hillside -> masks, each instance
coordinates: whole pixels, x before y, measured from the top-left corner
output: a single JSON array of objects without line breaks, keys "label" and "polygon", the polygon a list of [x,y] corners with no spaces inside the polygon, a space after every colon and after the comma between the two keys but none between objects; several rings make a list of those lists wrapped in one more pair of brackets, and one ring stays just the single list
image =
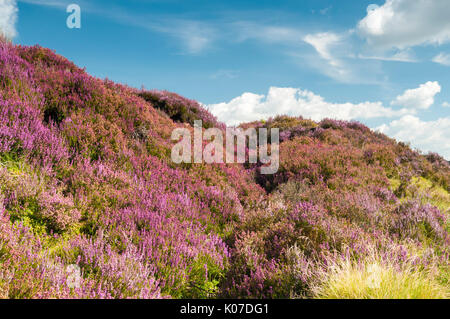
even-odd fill
[{"label": "hillside", "polygon": [[[264,121],[244,124],[243,128],[253,127],[280,128],[280,170],[274,175],[259,174],[260,164],[174,164],[171,160],[171,132],[178,127],[193,129],[193,120],[201,119],[205,127],[226,128],[196,102],[170,92],[140,90],[93,77],[66,59],[45,48],[17,46],[0,41],[0,298],[203,298],[226,297],[249,298],[372,298],[383,297],[406,298],[449,298],[449,264],[450,164],[437,154],[424,155],[361,124],[327,119],[317,123],[307,119],[282,116]],[[73,278],[70,269],[81,269],[81,278]]]}]

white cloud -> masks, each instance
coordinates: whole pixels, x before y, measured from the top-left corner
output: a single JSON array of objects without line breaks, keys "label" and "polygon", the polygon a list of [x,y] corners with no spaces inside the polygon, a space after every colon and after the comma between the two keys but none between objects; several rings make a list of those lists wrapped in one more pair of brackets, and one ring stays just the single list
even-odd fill
[{"label": "white cloud", "polygon": [[[180,47],[179,53],[184,54],[197,55],[212,47],[214,42],[218,37],[218,30],[214,25],[200,21],[178,18],[170,15],[166,16],[154,14],[138,13],[129,11],[123,7],[113,4],[115,3],[108,4],[108,10],[105,10],[104,6],[96,4],[92,1],[88,1],[76,0],[82,8],[83,12],[87,12],[108,18],[121,24],[127,26],[135,26],[151,32],[155,32],[165,34],[172,39],[175,46]],[[61,2],[58,0],[21,0],[25,2],[38,5],[53,6],[63,6],[70,0],[65,0]]]},{"label": "white cloud", "polygon": [[[360,83],[364,81],[359,75],[353,64],[346,63],[345,58],[348,54],[348,33],[338,34],[332,32],[312,33],[308,34],[301,30],[296,28],[280,26],[274,26],[241,21],[230,24],[232,32],[228,34],[228,38],[235,37],[234,41],[242,42],[246,41],[255,40],[270,45],[276,45],[297,64],[302,67],[310,67],[318,70],[325,75],[340,82],[347,83],[351,83],[356,82]],[[316,54],[312,55],[304,52],[305,43],[314,49]],[[369,72],[372,75],[377,72]]]},{"label": "white cloud", "polygon": [[318,58],[299,56],[300,59],[307,61],[307,65],[317,69],[325,75],[337,81],[344,83],[351,83],[374,82],[373,78],[376,77],[377,71],[372,69],[368,72],[367,68],[373,68],[368,62],[364,65],[356,64],[354,60],[349,63],[348,58],[353,56],[349,52],[351,45],[349,41],[349,33],[339,34],[328,32],[309,34],[303,37],[303,41],[313,47],[318,54]]},{"label": "white cloud", "polygon": [[13,39],[17,34],[16,27],[15,27],[17,20],[17,14],[18,10],[16,0],[0,0],[0,34],[2,34],[8,38]]},{"label": "white cloud", "polygon": [[442,53],[440,53],[432,59],[433,62],[441,64],[446,66],[450,66],[450,54]]},{"label": "white cloud", "polygon": [[396,110],[383,106],[382,102],[365,102],[357,104],[349,103],[333,103],[325,101],[324,98],[309,91],[296,88],[287,88],[271,87],[268,92],[267,96],[247,92],[235,98],[230,101],[206,106],[210,111],[222,121],[229,125],[236,125],[240,123],[270,118],[269,117],[282,114],[294,116],[301,116],[315,120],[320,120],[326,117],[346,120],[376,118],[401,116],[410,112],[406,109]]},{"label": "white cloud", "polygon": [[179,40],[183,47],[183,53],[195,55],[199,54],[210,47],[215,38],[215,30],[208,25],[196,21],[182,20],[171,20],[164,23],[156,24],[152,24],[144,22],[143,25],[147,28],[154,31],[165,33]]},{"label": "white cloud", "polygon": [[398,96],[395,100],[391,102],[391,105],[396,105],[414,109],[427,109],[434,104],[434,96],[440,92],[441,92],[441,87],[438,82],[432,82],[430,81],[420,85],[419,88],[406,90],[403,94]]},{"label": "white cloud", "polygon": [[403,0],[386,0],[385,4],[381,6],[371,6],[366,15],[358,24],[357,29],[360,35],[366,38],[369,44],[382,49],[386,49],[397,48],[401,49],[424,44],[441,44],[450,41],[450,6],[448,0],[423,0],[419,1]]},{"label": "white cloud", "polygon": [[371,4],[369,5],[368,5],[367,9],[367,13],[371,13],[370,12],[379,8],[379,5],[375,4]]},{"label": "white cloud", "polygon": [[254,39],[271,44],[282,44],[290,46],[300,44],[304,33],[295,28],[276,26],[266,25],[248,22],[241,22],[234,22],[230,24],[230,29],[233,31],[228,35],[236,41],[241,42]]},{"label": "white cloud", "polygon": [[407,115],[399,119],[383,125],[376,129],[403,142],[410,142],[412,146],[417,148],[425,152],[431,151],[436,152],[443,156],[448,160],[450,159],[450,130],[448,129],[450,126],[450,117],[442,118],[435,121],[422,121],[417,116]]},{"label": "white cloud", "polygon": [[[71,3],[66,0],[67,1],[55,0],[17,0],[20,2],[36,5],[40,5],[44,6],[55,7],[66,8],[68,4],[70,4]],[[84,8],[84,3],[80,4],[80,0],[77,0],[77,4],[78,4]]]},{"label": "white cloud", "polygon": [[[430,151],[436,152],[450,160],[450,117],[441,118],[434,121],[424,121],[415,115],[419,109],[428,109],[434,102],[434,97],[441,89],[439,83],[430,81],[415,89],[407,90],[393,101],[392,105],[402,105],[402,109],[395,109],[384,106],[382,102],[372,102],[368,101],[356,104],[352,103],[338,103],[328,102],[322,97],[310,91],[296,88],[289,88],[271,87],[267,95],[257,94],[246,92],[230,101],[206,106],[213,114],[228,125],[237,125],[241,123],[264,119],[278,115],[284,114],[292,116],[301,116],[318,121],[324,118],[333,118],[345,120],[355,119],[360,120],[378,118],[398,118],[376,128],[378,130],[400,141],[410,142],[412,146],[425,152]],[[450,107],[450,103],[444,102],[442,107]]]},{"label": "white cloud", "polygon": [[237,78],[239,75],[239,71],[235,70],[223,69],[221,69],[219,70],[210,76],[211,79],[222,79],[220,78],[232,79]]},{"label": "white cloud", "polygon": [[358,58],[362,59],[373,60],[387,61],[400,62],[405,62],[412,63],[419,62],[413,56],[410,50],[402,50],[390,56],[376,56],[378,55],[372,56],[367,56],[360,54],[359,53]]},{"label": "white cloud", "polygon": [[328,61],[329,64],[334,67],[340,67],[342,63],[331,54],[330,49],[341,41],[341,37],[336,34],[328,32],[324,32],[326,33],[308,34],[302,39],[307,43],[314,47],[315,49],[322,58]]},{"label": "white cloud", "polygon": [[334,6],[330,6],[328,7],[327,7],[323,9],[322,9],[319,11],[321,15],[326,15],[333,7]]}]

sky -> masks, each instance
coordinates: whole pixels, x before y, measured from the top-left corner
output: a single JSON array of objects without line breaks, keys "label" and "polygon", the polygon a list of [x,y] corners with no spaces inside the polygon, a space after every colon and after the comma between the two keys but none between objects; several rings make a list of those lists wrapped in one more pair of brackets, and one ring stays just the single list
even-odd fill
[{"label": "sky", "polygon": [[[222,121],[232,126],[244,121],[265,119],[280,114],[284,114],[314,119],[333,118],[358,121],[425,152],[437,152],[450,161],[450,4],[449,0],[286,0],[270,1],[224,0],[220,1],[180,0],[22,0],[0,0],[0,29],[17,44],[28,45],[38,44],[52,49],[83,67],[92,75],[140,88],[169,90],[200,102]],[[71,13],[66,11],[68,4],[78,4],[81,10],[81,28],[68,28],[66,21]]]}]

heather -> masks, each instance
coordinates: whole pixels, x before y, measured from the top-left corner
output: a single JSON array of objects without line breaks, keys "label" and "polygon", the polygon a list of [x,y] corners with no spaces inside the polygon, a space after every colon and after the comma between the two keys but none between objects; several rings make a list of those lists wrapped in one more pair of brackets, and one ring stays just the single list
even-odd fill
[{"label": "heather", "polygon": [[[316,124],[304,119],[281,116],[267,121],[247,124],[243,127],[280,127],[282,142],[280,146],[280,170],[274,175],[257,175],[256,181],[268,191],[267,202],[253,208],[236,230],[232,264],[225,286],[225,295],[235,297],[286,298],[290,297],[357,298],[424,298],[428,291],[428,297],[448,297],[448,216],[450,207],[448,199],[449,164],[436,154],[424,156],[404,145],[372,131],[360,123],[325,120]],[[377,274],[386,286],[372,290],[365,290],[360,278],[367,272],[364,267],[372,262],[384,269]],[[417,287],[428,282],[432,287],[423,287],[423,292],[413,292]],[[386,283],[392,279],[399,287],[390,286]],[[411,277],[411,282],[403,279]],[[353,283],[348,277],[354,277]]]},{"label": "heather", "polygon": [[[450,189],[450,164],[437,154],[423,154],[370,129],[359,123],[327,119],[317,123],[307,119],[283,116],[242,125],[242,127],[280,128],[280,169],[273,175],[260,174],[261,164],[174,164],[170,158],[172,130],[178,127],[193,129],[193,120],[203,120],[204,128],[225,126],[196,102],[166,91],[136,89],[93,77],[66,59],[40,46],[24,47],[0,41],[0,298],[210,298],[221,297],[256,298],[448,298],[449,288],[448,280]],[[82,276],[76,287],[70,284],[68,268],[78,266]],[[381,288],[366,285],[376,276]]]},{"label": "heather", "polygon": [[214,116],[202,107],[201,107],[199,103],[194,100],[187,99],[173,92],[153,90],[149,91],[143,90],[137,94],[147,101],[152,103],[156,108],[161,110],[173,120],[177,122],[187,123],[194,125],[194,120],[202,120],[204,128],[209,128],[214,127],[221,128],[225,128],[224,124],[218,122]]}]

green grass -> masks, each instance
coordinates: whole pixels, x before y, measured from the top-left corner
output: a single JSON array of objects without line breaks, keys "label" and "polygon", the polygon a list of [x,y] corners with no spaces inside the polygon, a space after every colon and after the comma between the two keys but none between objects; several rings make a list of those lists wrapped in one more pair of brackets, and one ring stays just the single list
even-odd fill
[{"label": "green grass", "polygon": [[[423,202],[428,203],[439,208],[442,212],[446,213],[450,213],[450,193],[446,191],[443,187],[437,185],[428,179],[421,177],[412,177],[406,189],[406,192],[402,198],[404,201],[417,195],[423,195]],[[390,188],[394,191],[399,188],[401,184],[400,180],[396,179],[390,179]]]}]

